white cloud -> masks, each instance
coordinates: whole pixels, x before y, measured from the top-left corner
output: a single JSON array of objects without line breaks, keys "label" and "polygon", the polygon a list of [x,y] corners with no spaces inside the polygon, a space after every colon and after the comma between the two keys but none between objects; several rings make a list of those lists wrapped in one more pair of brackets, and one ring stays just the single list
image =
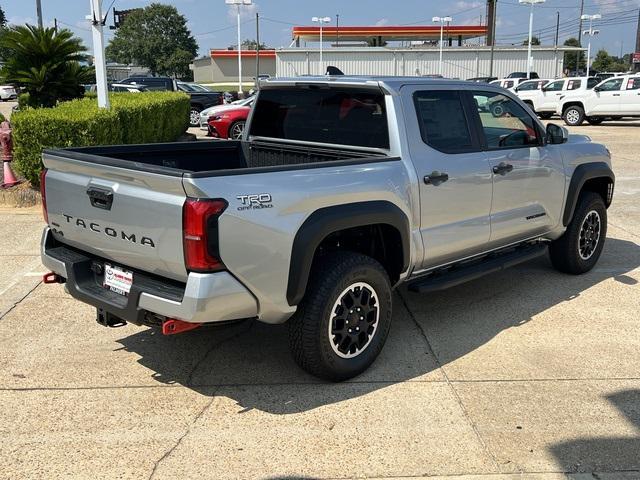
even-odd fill
[{"label": "white cloud", "polygon": [[384,26],[388,24],[389,22],[390,21],[386,18],[383,18],[375,22],[375,26]]},{"label": "white cloud", "polygon": [[[255,18],[255,15],[259,8],[259,4],[253,3],[249,5],[240,5],[240,13],[241,21],[249,20],[250,19]],[[236,22],[237,16],[237,6],[233,5],[228,5],[227,16],[229,21]]]},{"label": "white cloud", "polygon": [[468,1],[460,0],[455,3],[455,6],[456,10],[465,10],[478,8],[482,6],[486,6],[484,5],[486,4],[480,1]]}]

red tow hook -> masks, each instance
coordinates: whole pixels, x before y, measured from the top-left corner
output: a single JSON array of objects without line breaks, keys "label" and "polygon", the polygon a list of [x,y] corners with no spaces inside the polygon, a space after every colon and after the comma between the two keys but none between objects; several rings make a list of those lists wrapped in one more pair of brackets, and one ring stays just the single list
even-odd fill
[{"label": "red tow hook", "polygon": [[181,333],[195,329],[201,326],[201,323],[196,323],[186,322],[181,320],[175,319],[168,319],[163,322],[162,327],[162,335],[173,335]]},{"label": "red tow hook", "polygon": [[45,274],[44,274],[42,278],[42,280],[44,284],[65,283],[66,279],[63,277],[54,272],[49,272]]}]

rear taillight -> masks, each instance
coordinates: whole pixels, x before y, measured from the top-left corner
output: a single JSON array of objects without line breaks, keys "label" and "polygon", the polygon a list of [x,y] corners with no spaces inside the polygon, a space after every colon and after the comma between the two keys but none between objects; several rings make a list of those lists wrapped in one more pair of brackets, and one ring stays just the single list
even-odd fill
[{"label": "rear taillight", "polygon": [[47,169],[44,167],[40,174],[40,189],[42,205],[42,208],[44,220],[47,224],[49,223],[48,218],[47,206],[46,199],[46,177]]},{"label": "rear taillight", "polygon": [[218,232],[218,218],[227,206],[227,201],[220,199],[199,199],[187,198],[183,207],[183,241],[186,270],[198,272],[210,272],[220,270],[225,267],[219,257]]}]

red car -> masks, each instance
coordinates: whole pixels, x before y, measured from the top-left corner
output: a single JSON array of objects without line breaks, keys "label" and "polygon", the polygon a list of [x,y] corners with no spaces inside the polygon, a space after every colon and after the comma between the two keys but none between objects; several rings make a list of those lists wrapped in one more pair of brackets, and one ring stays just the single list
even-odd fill
[{"label": "red car", "polygon": [[248,106],[238,106],[237,108],[227,109],[221,112],[215,114],[210,117],[207,122],[208,126],[208,136],[225,139],[241,139],[247,118],[251,108]]}]

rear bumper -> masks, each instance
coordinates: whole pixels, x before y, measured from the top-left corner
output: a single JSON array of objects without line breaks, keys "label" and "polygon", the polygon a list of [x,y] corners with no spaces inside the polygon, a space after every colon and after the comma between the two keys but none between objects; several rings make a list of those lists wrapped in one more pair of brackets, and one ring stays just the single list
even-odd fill
[{"label": "rear bumper", "polygon": [[186,283],[180,283],[143,272],[134,272],[134,281],[129,295],[125,297],[110,291],[102,287],[102,275],[95,272],[95,265],[102,265],[103,259],[67,246],[54,239],[48,226],[43,232],[41,254],[43,264],[49,269],[66,279],[66,289],[70,295],[79,300],[103,310],[125,321],[137,324],[143,324],[148,313],[195,323],[209,323],[255,317],[258,311],[257,302],[251,293],[228,272],[219,272],[208,274],[190,273]]}]

